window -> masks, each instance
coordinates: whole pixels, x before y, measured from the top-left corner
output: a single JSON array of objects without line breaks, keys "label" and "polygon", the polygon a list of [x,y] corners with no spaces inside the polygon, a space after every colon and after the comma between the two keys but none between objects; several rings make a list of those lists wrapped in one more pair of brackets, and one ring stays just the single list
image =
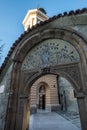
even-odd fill
[{"label": "window", "polygon": [[39,93],[45,93],[45,86],[43,85],[41,85],[39,89]]}]

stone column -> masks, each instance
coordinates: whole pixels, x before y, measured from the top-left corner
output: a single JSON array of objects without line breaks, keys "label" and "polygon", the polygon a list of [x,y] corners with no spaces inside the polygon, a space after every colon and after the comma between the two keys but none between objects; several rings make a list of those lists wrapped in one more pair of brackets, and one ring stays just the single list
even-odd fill
[{"label": "stone column", "polygon": [[87,130],[87,95],[85,95],[82,93],[77,93],[77,96],[76,94],[78,104],[80,117],[82,130]]},{"label": "stone column", "polygon": [[10,89],[8,101],[7,110],[5,122],[5,125],[4,130],[16,130],[16,118],[17,114],[18,102],[18,98],[19,88],[20,74],[21,62],[17,61],[13,61],[15,62],[13,66],[11,77]]},{"label": "stone column", "polygon": [[18,110],[16,124],[16,130],[28,130],[29,129],[29,125],[30,113],[30,109],[29,105],[30,107],[28,97],[24,96],[22,97],[20,97],[19,101]]}]

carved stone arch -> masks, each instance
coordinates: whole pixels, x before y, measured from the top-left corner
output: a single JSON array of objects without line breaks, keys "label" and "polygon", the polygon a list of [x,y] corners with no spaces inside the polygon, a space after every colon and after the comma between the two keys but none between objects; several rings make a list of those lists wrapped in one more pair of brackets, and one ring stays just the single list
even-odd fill
[{"label": "carved stone arch", "polygon": [[[14,59],[18,59],[19,61],[23,61],[28,52],[35,46],[41,42],[47,39],[55,38],[60,39],[67,41],[75,47],[79,53],[79,54],[81,58],[81,60],[85,62],[85,58],[84,60],[82,59],[87,57],[86,51],[85,53],[85,49],[87,41],[78,33],[74,30],[73,29],[61,28],[55,28],[57,29],[53,28],[55,29],[49,29],[37,32],[34,34],[32,35],[26,34],[30,36],[27,36],[27,39],[24,38],[23,41],[24,41],[23,44],[21,42],[20,47],[16,53],[15,57],[14,58]],[[22,57],[21,55],[22,53]]]},{"label": "carved stone arch", "polygon": [[[41,42],[47,39],[51,39],[54,38],[63,40],[68,42],[74,46],[79,54],[80,58],[81,67],[83,76],[84,78],[83,77],[84,83],[84,87],[85,85],[86,86],[87,86],[86,82],[87,70],[86,68],[87,66],[86,64],[87,54],[85,50],[86,50],[86,45],[87,41],[78,33],[74,30],[72,29],[60,28],[56,28],[54,29],[49,29],[37,32],[35,34],[31,35],[32,34],[27,34],[26,38],[27,36],[27,38],[23,44],[21,45],[20,46],[20,47],[17,52],[14,59],[18,61],[23,62],[24,60],[24,59],[30,50]],[[85,92],[86,87],[85,87],[84,90]]]},{"label": "carved stone arch", "polygon": [[[65,78],[72,84],[74,89],[78,92],[82,90],[82,87],[83,85],[81,81],[82,81],[80,73],[80,68],[78,64],[69,64],[65,65],[60,66],[62,65],[58,66],[60,65],[57,66],[54,66],[49,68],[45,68],[35,72],[32,72],[32,76],[31,73],[28,73],[28,75],[29,77],[27,82],[24,88],[25,89],[22,89],[23,92],[21,93],[28,96],[32,85],[37,79],[44,75],[50,74],[57,75],[61,76]],[[26,79],[26,76],[25,77]]]},{"label": "carved stone arch", "polygon": [[43,85],[44,85],[48,87],[49,89],[49,87],[48,83],[44,81],[40,81],[37,86],[38,86],[38,90],[42,84]]},{"label": "carved stone arch", "polygon": [[[87,117],[85,113],[87,113],[87,71],[87,66],[86,62],[87,58],[86,49],[85,51],[87,41],[80,35],[75,31],[71,29],[61,28],[55,28],[53,29],[48,29],[41,31],[43,30],[38,31],[34,33],[30,33],[26,34],[26,35],[19,44],[20,47],[18,49],[16,54],[15,55],[14,59],[16,63],[14,64],[12,81],[11,84],[11,89],[13,89],[13,95],[10,96],[9,100],[9,104],[7,112],[6,122],[6,126],[5,130],[10,130],[14,129],[17,130],[25,130],[28,128],[26,122],[23,124],[24,121],[26,121],[26,115],[23,115],[25,107],[27,106],[27,104],[29,92],[28,90],[30,89],[29,86],[31,86],[34,81],[41,76],[45,74],[49,74],[50,73],[54,74],[58,74],[65,77],[66,78],[73,84],[78,92],[77,96],[79,100],[79,107],[81,115],[82,129],[83,130],[87,130],[87,123],[84,123],[87,121]],[[25,81],[25,82],[22,87],[20,83],[21,82],[21,78],[20,80],[22,70],[21,69],[22,63],[27,54],[33,47],[37,45],[41,42],[48,39],[52,39],[52,38],[56,39],[60,39],[68,42],[74,46],[78,52],[80,57],[80,63],[75,64],[76,66],[76,67],[71,64],[64,66],[50,66],[50,68],[46,68],[40,69],[36,71],[31,71],[31,73],[29,72],[30,73]],[[21,97],[20,93],[21,95],[20,91],[21,91],[23,95]],[[20,118],[20,125],[18,122]],[[83,105],[83,108],[80,106]],[[25,76],[26,78],[26,73]],[[26,101],[26,106],[25,104]],[[75,73],[76,71],[76,75]],[[84,93],[85,91],[85,95]],[[81,96],[80,94],[81,92]]]}]

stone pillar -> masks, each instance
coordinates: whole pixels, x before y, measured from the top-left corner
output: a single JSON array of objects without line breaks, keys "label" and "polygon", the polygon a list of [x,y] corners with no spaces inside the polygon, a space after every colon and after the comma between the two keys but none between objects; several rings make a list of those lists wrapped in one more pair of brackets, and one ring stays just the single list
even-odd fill
[{"label": "stone pillar", "polygon": [[80,117],[82,130],[87,130],[87,95],[85,95],[82,93],[77,93],[77,96],[76,94],[78,104]]},{"label": "stone pillar", "polygon": [[[24,113],[23,115],[24,111],[24,99],[22,98],[19,99],[18,110],[16,122],[16,130],[19,129],[17,130],[22,130],[23,121],[23,117]],[[18,122],[18,120],[19,120],[19,121]],[[20,122],[20,123],[19,124],[19,122]]]},{"label": "stone pillar", "polygon": [[14,61],[14,63],[12,71],[11,78],[10,89],[8,102],[6,115],[5,124],[4,130],[19,130],[17,129],[16,128],[16,124],[17,114],[18,102],[19,88],[20,74],[21,70],[20,72],[21,64],[21,62],[19,61]]},{"label": "stone pillar", "polygon": [[[16,129],[14,130],[28,130],[29,128],[30,112],[30,107],[28,97],[20,97],[19,101],[18,110],[16,124]],[[20,123],[19,124],[19,122],[20,122]]]},{"label": "stone pillar", "polygon": [[29,126],[30,118],[30,102],[28,98],[25,100],[24,109],[23,121],[23,125],[22,130],[29,130]]}]

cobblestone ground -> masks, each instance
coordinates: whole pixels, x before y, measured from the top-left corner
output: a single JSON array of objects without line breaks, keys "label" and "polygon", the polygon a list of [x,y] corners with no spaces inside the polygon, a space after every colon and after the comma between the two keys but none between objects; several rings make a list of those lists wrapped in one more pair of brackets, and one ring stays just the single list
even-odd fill
[{"label": "cobblestone ground", "polygon": [[34,114],[31,115],[30,120],[30,129],[28,130],[81,130],[81,129],[77,127],[77,126],[73,124],[68,120],[63,117],[57,113],[53,112],[48,112],[44,111],[46,112],[40,111],[38,113]]}]

